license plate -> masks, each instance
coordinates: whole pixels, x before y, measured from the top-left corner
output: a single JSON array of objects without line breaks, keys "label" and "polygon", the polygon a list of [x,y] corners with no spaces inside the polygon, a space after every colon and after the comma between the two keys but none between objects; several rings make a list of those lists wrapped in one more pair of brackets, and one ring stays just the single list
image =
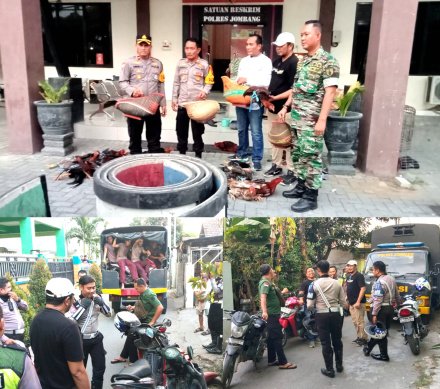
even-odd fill
[{"label": "license plate", "polygon": [[408,317],[406,318],[401,318],[399,319],[400,323],[404,323],[414,321],[414,317]]}]

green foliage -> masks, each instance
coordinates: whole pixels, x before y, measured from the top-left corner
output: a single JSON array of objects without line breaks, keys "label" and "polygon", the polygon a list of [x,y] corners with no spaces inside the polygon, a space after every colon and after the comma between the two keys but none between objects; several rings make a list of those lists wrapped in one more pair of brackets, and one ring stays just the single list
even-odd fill
[{"label": "green foliage", "polygon": [[336,98],[336,105],[338,108],[341,117],[345,117],[348,110],[355,96],[359,93],[363,93],[365,89],[366,88],[362,85],[361,85],[359,81],[358,81],[352,85],[347,92],[347,93],[341,95]]},{"label": "green foliage", "polygon": [[30,295],[29,300],[30,304],[37,312],[45,307],[45,288],[48,281],[53,277],[45,260],[38,260],[33,267],[30,275],[29,284],[29,291]]},{"label": "green foliage", "polygon": [[34,308],[29,304],[29,296],[28,292],[24,289],[16,285],[15,281],[8,272],[5,276],[9,281],[11,283],[12,291],[16,293],[20,299],[28,303],[28,311],[20,311],[20,312],[25,324],[25,345],[29,345],[30,341],[29,340],[29,335],[30,325],[36,313]]},{"label": "green foliage", "polygon": [[55,88],[45,80],[38,82],[38,84],[41,90],[40,94],[44,99],[47,103],[51,104],[58,103],[62,102],[64,96],[67,92],[70,79],[67,79],[65,83],[59,88]]},{"label": "green foliage", "polygon": [[188,281],[188,283],[190,283],[193,290],[200,289],[203,287],[205,288],[206,286],[206,281],[204,280],[200,277],[191,277]]},{"label": "green foliage", "polygon": [[101,293],[102,289],[102,273],[100,267],[95,263],[94,263],[90,266],[89,271],[89,275],[93,277],[95,279],[96,283],[96,291],[97,293]]},{"label": "green foliage", "polygon": [[69,229],[66,234],[66,239],[69,240],[73,239],[77,239],[78,243],[82,242],[83,246],[83,254],[87,254],[88,258],[93,258],[91,257],[99,258],[100,249],[99,245],[100,241],[100,235],[97,231],[98,225],[104,222],[104,218],[79,217],[75,217],[71,219],[77,225]]}]

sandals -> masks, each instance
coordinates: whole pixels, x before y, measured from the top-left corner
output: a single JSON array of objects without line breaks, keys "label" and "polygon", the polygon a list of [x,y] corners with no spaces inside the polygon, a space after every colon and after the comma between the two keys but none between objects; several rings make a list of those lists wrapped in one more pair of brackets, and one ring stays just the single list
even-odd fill
[{"label": "sandals", "polygon": [[115,358],[109,363],[113,364],[122,363],[126,363],[127,361],[127,359],[119,358]]},{"label": "sandals", "polygon": [[203,328],[199,328],[201,327],[197,328],[194,330],[194,333],[196,333],[204,331]]},{"label": "sandals", "polygon": [[290,363],[286,363],[285,365],[281,365],[277,368],[282,369],[293,369],[297,368],[297,365]]},{"label": "sandals", "polygon": [[205,335],[203,336],[208,335],[211,333],[209,329],[206,330],[201,333],[201,335]]}]

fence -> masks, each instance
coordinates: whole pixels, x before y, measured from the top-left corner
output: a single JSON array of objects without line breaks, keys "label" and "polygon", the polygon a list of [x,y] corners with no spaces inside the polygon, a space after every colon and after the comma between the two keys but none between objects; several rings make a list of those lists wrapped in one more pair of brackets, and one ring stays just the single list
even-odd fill
[{"label": "fence", "polygon": [[[9,272],[18,284],[27,282],[34,266],[38,258],[34,256],[19,254],[0,254],[0,276],[4,276]],[[73,283],[73,263],[70,261],[57,262],[47,261],[49,269],[54,277],[62,277],[70,279]]]}]

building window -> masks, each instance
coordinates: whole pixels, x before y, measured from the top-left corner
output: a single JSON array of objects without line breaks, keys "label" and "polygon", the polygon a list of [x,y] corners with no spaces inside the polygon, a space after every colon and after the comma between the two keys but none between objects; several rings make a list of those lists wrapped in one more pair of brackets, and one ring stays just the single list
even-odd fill
[{"label": "building window", "polygon": [[[432,48],[437,47],[440,40],[440,8],[440,1],[434,2],[419,2],[412,50],[410,70],[410,75],[436,75],[440,74],[440,51]],[[360,74],[362,82],[364,75],[364,67],[367,54],[372,10],[372,3],[357,3],[353,47],[352,51],[351,74]]]},{"label": "building window", "polygon": [[[112,67],[111,10],[111,3],[52,3],[51,7],[54,24],[53,38],[56,40],[56,46],[59,52],[60,57],[67,66],[78,67]],[[54,64],[49,48],[45,39],[43,37],[44,47],[44,57],[46,66]]]}]

